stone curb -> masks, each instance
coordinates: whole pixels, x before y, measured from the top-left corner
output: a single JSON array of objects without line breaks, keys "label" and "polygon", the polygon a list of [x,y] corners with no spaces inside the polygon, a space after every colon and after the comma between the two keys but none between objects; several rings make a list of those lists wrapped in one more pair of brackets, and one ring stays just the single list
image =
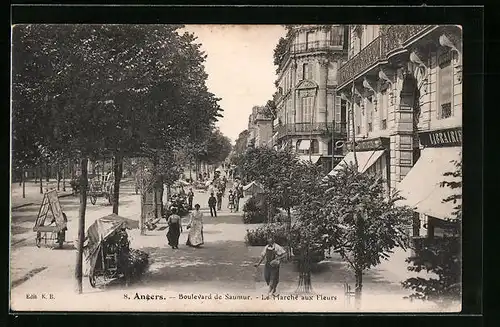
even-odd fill
[{"label": "stone curb", "polygon": [[[28,206],[36,204],[32,202],[28,203],[27,203],[20,205],[16,206],[12,206],[11,209],[12,210],[18,209]],[[71,193],[67,194],[65,194],[58,196],[58,198],[62,198],[67,197],[74,195]]]}]

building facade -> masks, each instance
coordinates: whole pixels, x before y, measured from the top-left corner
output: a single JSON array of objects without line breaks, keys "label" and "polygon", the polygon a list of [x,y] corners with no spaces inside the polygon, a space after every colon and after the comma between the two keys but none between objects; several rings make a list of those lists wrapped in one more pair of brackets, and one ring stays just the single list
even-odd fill
[{"label": "building facade", "polygon": [[438,185],[445,179],[443,174],[454,169],[452,162],[461,160],[462,122],[462,31],[459,26],[421,25],[350,25],[349,30],[349,57],[347,62],[339,68],[338,91],[348,103],[349,117],[348,132],[349,138],[345,160],[353,158],[352,147],[354,143],[359,165],[358,169],[362,172],[369,170],[380,173],[387,182],[387,190],[399,190],[406,199],[404,203],[411,206],[416,212],[413,233],[416,237],[423,234],[434,235],[441,226],[446,230],[445,219],[452,215],[453,205],[442,201],[450,191]]},{"label": "building facade", "polygon": [[270,146],[271,144],[273,126],[272,125],[272,120],[265,112],[265,106],[255,106],[252,108],[252,112],[249,116],[248,125],[249,136],[248,139],[247,146],[254,146],[258,147],[263,146]]},{"label": "building facade", "polygon": [[342,25],[302,25],[293,27],[291,32],[287,39],[286,50],[279,63],[278,76],[276,83],[278,90],[274,99],[277,109],[277,116],[274,122],[274,144],[278,149],[287,147],[298,153],[305,160],[309,160],[322,165],[327,172],[332,169],[335,156],[341,158],[341,151],[335,150],[335,143],[346,139],[346,102],[341,100],[335,91],[338,84],[338,69],[347,58],[347,28]]}]

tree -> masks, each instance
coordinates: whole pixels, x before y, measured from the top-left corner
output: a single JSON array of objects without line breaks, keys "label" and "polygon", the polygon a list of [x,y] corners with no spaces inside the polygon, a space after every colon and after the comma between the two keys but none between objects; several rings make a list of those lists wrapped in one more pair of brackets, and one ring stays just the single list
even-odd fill
[{"label": "tree", "polygon": [[[320,211],[323,206],[318,201],[324,200],[323,194],[324,190],[321,186],[323,175],[318,167],[311,163],[298,163],[295,167],[294,171],[290,174],[290,179],[286,182],[286,186],[289,191],[283,197],[286,202],[287,210],[289,214],[292,204],[294,209],[297,220],[291,230],[291,246],[298,261],[299,267],[299,278],[297,292],[309,293],[312,289],[311,271],[312,265],[312,257],[318,249],[322,250],[324,248],[322,235],[325,233],[322,221],[320,221]],[[289,193],[292,196],[286,200]]]},{"label": "tree", "polygon": [[[218,99],[208,91],[205,83],[207,77],[202,64],[206,56],[200,50],[200,45],[194,44],[195,37],[190,34],[179,35],[176,31],[180,26],[166,25],[17,25],[13,31],[15,67],[13,74],[13,110],[16,114],[16,128],[26,123],[19,134],[35,131],[33,143],[52,154],[60,152],[72,158],[79,158],[82,167],[77,259],[75,274],[77,281],[77,292],[82,293],[82,248],[85,231],[86,189],[88,185],[87,172],[87,160],[109,154],[115,157],[115,198],[113,212],[118,213],[119,189],[123,157],[140,154],[152,154],[154,163],[160,159],[155,155],[168,144],[167,151],[176,146],[187,135],[197,137],[197,132],[210,130],[222,111],[217,103]],[[31,148],[24,146],[16,157],[31,156]],[[16,140],[22,146],[33,140]],[[35,113],[35,119],[25,120]]]},{"label": "tree", "polygon": [[208,138],[204,143],[204,152],[197,157],[202,161],[209,164],[215,164],[223,162],[228,156],[232,149],[231,141],[225,136],[221,133],[219,129],[214,129],[210,134]]},{"label": "tree", "polygon": [[[303,203],[310,203],[301,210],[303,215],[299,217],[312,235],[317,235],[317,229],[324,233],[321,240],[326,249],[332,247],[348,264],[354,272],[356,283],[355,287],[356,297],[360,301],[363,282],[363,272],[379,264],[382,259],[387,259],[394,248],[398,246],[405,249],[406,227],[412,216],[412,211],[407,207],[401,207],[394,205],[400,198],[397,194],[387,195],[381,178],[375,174],[359,173],[354,165],[345,166],[334,176],[327,176],[321,186],[321,190],[310,197],[305,193]],[[307,214],[308,210],[312,214]]]},{"label": "tree", "polygon": [[406,280],[402,283],[402,286],[415,292],[408,297],[413,299],[430,300],[444,306],[449,305],[454,301],[460,300],[462,289],[461,277],[462,267],[461,247],[462,199],[462,159],[455,161],[455,170],[444,174],[448,178],[441,183],[441,187],[447,187],[454,191],[451,195],[442,200],[445,202],[452,202],[455,206],[451,217],[446,219],[450,225],[449,234],[437,239],[433,242],[429,240],[423,247],[417,251],[416,255],[411,257],[406,260],[410,265],[408,269],[414,272],[426,271],[435,273],[439,278],[431,278],[413,277]]},{"label": "tree", "polygon": [[275,66],[278,66],[277,71],[278,72],[280,68],[280,64],[281,64],[284,58],[284,57],[288,51],[293,34],[293,25],[284,25],[285,28],[287,32],[286,36],[279,39],[278,43],[275,48],[274,50],[273,57],[273,62]]}]

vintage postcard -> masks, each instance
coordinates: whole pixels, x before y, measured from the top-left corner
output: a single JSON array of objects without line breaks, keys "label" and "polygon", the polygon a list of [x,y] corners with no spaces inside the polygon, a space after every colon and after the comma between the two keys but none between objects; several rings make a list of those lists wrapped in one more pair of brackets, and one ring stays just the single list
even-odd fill
[{"label": "vintage postcard", "polygon": [[462,211],[462,26],[452,25],[150,25],[21,24],[12,26],[12,70],[10,307],[14,311],[231,312],[460,312],[462,307],[461,227]]}]

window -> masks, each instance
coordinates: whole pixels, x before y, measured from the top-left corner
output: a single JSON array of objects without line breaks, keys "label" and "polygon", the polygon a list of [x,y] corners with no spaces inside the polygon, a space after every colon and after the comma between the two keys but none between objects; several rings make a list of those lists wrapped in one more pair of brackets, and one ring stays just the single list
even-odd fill
[{"label": "window", "polygon": [[312,79],[312,69],[311,64],[307,63],[304,63],[303,66],[303,79]]},{"label": "window", "polygon": [[319,144],[318,140],[314,139],[310,140],[311,139],[304,139],[296,142],[296,152],[300,154],[307,155],[311,152],[311,154],[315,154],[319,153]]},{"label": "window", "polygon": [[360,134],[361,132],[361,109],[359,105],[359,103],[356,103],[354,107],[355,108],[354,113],[354,118],[356,129],[356,134]]},{"label": "window", "polygon": [[330,32],[330,45],[333,46],[342,46],[344,37],[343,30],[344,30],[342,26],[341,26],[332,27],[332,28]]},{"label": "window", "polygon": [[451,62],[451,51],[446,52],[441,54],[438,59],[439,68],[438,75],[439,102],[438,107],[438,119],[445,119],[451,117],[453,114],[452,110],[453,88],[453,68]]},{"label": "window", "polygon": [[371,96],[367,98],[366,105],[367,124],[368,132],[372,132],[373,130],[373,110],[374,112],[373,103],[373,97]]},{"label": "window", "polygon": [[340,96],[335,95],[334,97],[335,109],[335,113],[334,120],[336,123],[340,123],[342,119],[341,115],[343,114],[341,113],[342,109],[341,104],[341,100]]},{"label": "window", "polygon": [[380,95],[379,108],[381,123],[380,129],[383,130],[387,129],[387,115],[388,111],[387,104],[388,106],[387,95],[387,90],[382,90]]},{"label": "window", "polygon": [[313,118],[312,113],[313,97],[303,97],[301,103],[302,114],[301,121],[303,123],[311,123]]},{"label": "window", "polygon": [[314,32],[307,32],[306,35],[306,49],[310,49],[314,47]]}]

